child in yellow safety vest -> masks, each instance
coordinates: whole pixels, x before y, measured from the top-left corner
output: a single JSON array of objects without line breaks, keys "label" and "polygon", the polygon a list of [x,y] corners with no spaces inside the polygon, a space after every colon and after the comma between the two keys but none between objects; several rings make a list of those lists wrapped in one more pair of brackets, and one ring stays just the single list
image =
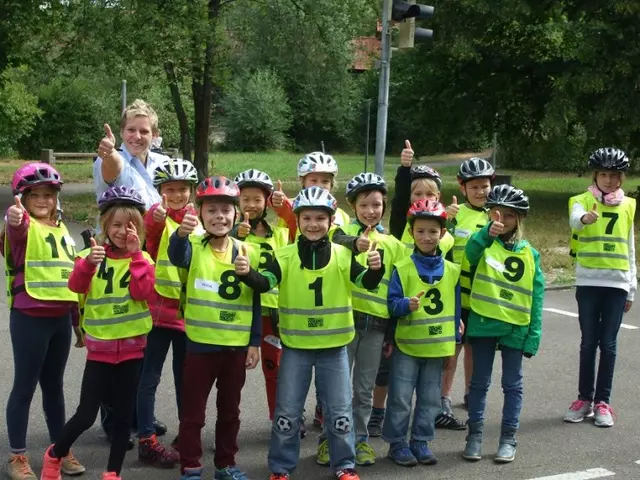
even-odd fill
[{"label": "child in yellow safety vest", "polygon": [[127,450],[136,399],[137,387],[146,341],[146,334],[151,330],[152,322],[147,302],[152,293],[155,279],[153,261],[142,249],[144,200],[138,192],[128,187],[120,186],[109,188],[99,199],[101,236],[99,244],[91,238],[91,247],[80,252],[69,280],[69,289],[84,296],[84,311],[82,323],[87,351],[87,359],[83,376],[79,405],[74,416],[68,421],[58,439],[45,451],[41,480],[60,480],[62,461],[80,435],[93,425],[101,402],[115,391],[113,417],[113,435],[106,472],[102,474],[102,480],[119,480],[124,458]]},{"label": "child in yellow safety vest", "polygon": [[[335,179],[338,173],[338,166],[336,161],[331,155],[320,152],[311,152],[300,159],[297,168],[297,174],[303,190],[316,185],[332,192],[335,186]],[[299,234],[297,223],[297,217],[293,211],[291,200],[287,199],[281,188],[277,189],[272,198],[272,204],[279,218],[279,226],[288,227],[290,234],[290,242],[294,242]],[[333,218],[331,227],[329,231],[329,238],[332,239],[337,227],[348,225],[350,221],[349,215],[338,207]],[[313,424],[317,427],[321,427],[323,423],[322,407],[317,396]]]},{"label": "child in yellow safety vest", "polygon": [[[276,226],[271,226],[266,220],[268,201],[274,190],[273,182],[267,174],[254,168],[237,174],[234,180],[240,189],[239,206],[241,218],[232,231],[232,237],[256,245],[260,250],[260,267],[263,268],[272,260],[274,251],[288,244],[289,233],[287,228]],[[275,405],[277,379],[281,353],[281,345],[277,330],[278,314],[277,310],[278,302],[278,290],[274,289],[261,295],[262,315],[262,335],[261,352],[262,368],[265,379],[269,419],[273,420]]]},{"label": "child in yellow safety vest", "polygon": [[[611,427],[614,423],[610,402],[617,349],[617,337],[624,313],[630,310],[637,287],[634,227],[636,200],[626,196],[621,188],[625,173],[631,164],[624,151],[614,148],[601,148],[590,156],[588,166],[593,171],[592,182],[585,193],[572,197],[569,202],[570,224],[573,231],[576,260],[576,296],[581,334],[578,397],[570,406],[563,420],[576,423],[592,416],[597,427]],[[596,378],[595,366],[598,347],[601,354]]]},{"label": "child in yellow safety vest", "polygon": [[[215,382],[218,391],[215,435],[214,478],[218,480],[246,480],[246,476],[236,465],[241,394],[246,378],[246,370],[255,368],[259,360],[262,324],[260,294],[250,286],[251,281],[262,278],[257,272],[242,278],[233,262],[240,256],[256,270],[259,264],[260,251],[256,246],[240,242],[229,236],[238,218],[236,208],[240,193],[237,185],[223,176],[205,178],[196,189],[196,202],[199,218],[190,214],[185,215],[180,226],[169,239],[169,259],[175,266],[188,270],[184,311],[187,351],[184,363],[182,393],[182,407],[177,448],[180,454],[182,480],[201,480],[203,471],[201,431],[205,424],[207,399]],[[205,230],[203,234],[194,233],[200,221]]]},{"label": "child in yellow safety vest", "polygon": [[[447,208],[447,229],[453,234],[454,244],[452,251],[454,262],[461,266],[461,322],[466,325],[469,313],[469,297],[471,285],[472,271],[464,254],[465,246],[470,236],[488,223],[488,216],[485,206],[487,196],[491,188],[491,182],[495,175],[494,167],[486,160],[479,158],[471,158],[461,163],[457,177],[461,192],[467,201],[459,205],[455,195]],[[472,370],[472,359],[471,346],[465,339],[464,334],[461,342],[456,348],[456,358],[447,363],[443,376],[441,396],[442,410],[436,420],[436,428],[445,428],[457,430],[466,430],[466,424],[456,419],[452,409],[451,395],[460,352],[464,347],[464,365],[465,387],[464,404],[467,405],[469,383],[471,378]]]},{"label": "child in yellow safety vest", "polygon": [[[455,355],[456,344],[461,337],[460,311],[459,266],[443,258],[437,247],[445,233],[446,210],[440,202],[428,200],[419,200],[412,205],[407,215],[408,222],[415,246],[412,255],[397,263],[389,284],[388,305],[395,333],[394,342],[386,351],[387,356],[392,350],[387,410],[383,425],[382,438],[390,444],[388,457],[398,464],[404,466],[414,466],[418,464],[432,465],[438,462],[428,445],[435,437],[435,420],[440,408],[440,389],[443,367],[446,362]],[[409,443],[406,438],[408,430],[414,391],[417,396]]]},{"label": "child in yellow safety vest", "polygon": [[542,313],[545,283],[540,264],[540,255],[523,237],[522,221],[529,210],[529,199],[521,190],[509,185],[496,185],[489,194],[486,205],[490,210],[491,222],[472,235],[465,247],[465,254],[475,271],[471,289],[470,302],[471,311],[466,327],[467,340],[473,345],[473,370],[468,400],[469,419],[467,437],[463,457],[470,461],[480,461],[486,399],[490,384],[496,349],[501,350],[502,362],[502,387],[504,394],[501,430],[498,450],[494,460],[499,463],[507,463],[514,460],[516,452],[516,438],[523,398],[523,381],[522,362],[523,356],[529,358],[536,354],[540,343],[542,327]]},{"label": "child in yellow safety vest", "polygon": [[[368,422],[371,414],[373,390],[381,356],[382,348],[389,332],[389,311],[387,307],[387,292],[393,266],[411,253],[397,238],[386,234],[381,222],[386,206],[387,187],[383,178],[373,173],[363,173],[355,176],[346,186],[346,196],[355,213],[355,219],[347,225],[337,228],[332,241],[352,250],[361,264],[365,265],[367,257],[366,253],[375,240],[381,253],[385,267],[385,274],[379,287],[373,291],[355,287],[352,291],[352,298],[356,335],[354,339],[347,347],[350,369],[353,368],[353,410],[356,439],[356,465],[370,465],[375,463],[376,455],[369,441]],[[318,463],[328,463],[328,454],[325,459],[318,458]]]},{"label": "child in yellow safety vest", "polygon": [[[190,202],[192,191],[198,180],[197,170],[191,162],[178,158],[174,159],[166,158],[160,162],[154,171],[153,181],[161,197],[162,201],[153,205],[145,215],[144,220],[146,243],[146,250],[156,263],[156,280],[152,298],[149,303],[153,323],[153,327],[147,338],[147,345],[138,390],[137,404],[138,448],[138,457],[142,462],[164,468],[171,468],[179,461],[179,457],[173,448],[167,448],[157,440],[154,425],[154,414],[156,393],[168,351],[172,347],[172,365],[178,416],[180,417],[181,403],[182,371],[186,348],[186,340],[184,322],[180,308],[180,300],[184,283],[186,279],[186,271],[176,267],[169,261],[168,254],[169,238],[177,229],[186,214],[195,214],[195,210]],[[177,445],[177,440],[173,439],[172,446]]]},{"label": "child in yellow safety vest", "polygon": [[[8,305],[10,309],[9,324],[14,363],[14,380],[7,404],[6,415],[10,454],[6,474],[11,479],[36,478],[30,466],[27,454],[27,429],[32,398],[39,383],[42,389],[43,407],[50,439],[54,441],[58,439],[65,423],[65,404],[63,386],[64,373],[70,349],[72,323],[78,333],[78,296],[68,288],[68,277],[72,270],[75,255],[74,242],[64,224],[57,217],[57,198],[63,182],[57,171],[47,163],[28,163],[18,169],[11,180],[15,204],[7,210],[1,245],[4,258]],[[80,474],[85,470],[70,453],[62,462],[65,473]]]},{"label": "child in yellow safety vest", "polygon": [[360,264],[350,250],[329,241],[328,234],[337,206],[335,198],[325,189],[315,186],[301,191],[292,204],[301,234],[296,244],[276,250],[274,261],[262,271],[263,283],[259,288],[263,292],[279,285],[279,330],[283,348],[276,397],[276,408],[272,428],[268,460],[272,480],[286,480],[297,465],[300,447],[299,429],[301,416],[313,373],[315,370],[316,386],[323,408],[326,435],[320,435],[318,455],[324,454],[320,450],[329,448],[330,464],[335,477],[342,480],[359,480],[355,467],[355,440],[352,422],[352,399],[348,358],[346,346],[353,340],[355,333],[351,300],[352,285],[369,290],[375,289],[384,275],[385,269],[374,240],[367,255],[368,270]]}]

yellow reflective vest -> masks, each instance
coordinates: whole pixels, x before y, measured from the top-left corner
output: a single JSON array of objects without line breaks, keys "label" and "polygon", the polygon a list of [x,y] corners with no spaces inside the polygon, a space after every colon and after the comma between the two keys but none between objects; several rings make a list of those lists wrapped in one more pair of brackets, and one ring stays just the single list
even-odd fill
[{"label": "yellow reflective vest", "polygon": [[187,270],[175,266],[169,261],[168,252],[169,240],[172,234],[179,228],[179,224],[167,216],[165,222],[165,227],[160,242],[157,257],[155,272],[155,288],[156,292],[166,298],[177,299],[181,298],[182,289],[187,277]]}]

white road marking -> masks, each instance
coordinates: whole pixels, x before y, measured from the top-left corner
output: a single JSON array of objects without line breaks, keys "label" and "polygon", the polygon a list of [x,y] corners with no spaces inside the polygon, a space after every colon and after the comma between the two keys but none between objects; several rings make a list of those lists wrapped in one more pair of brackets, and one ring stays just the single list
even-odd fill
[{"label": "white road marking", "polygon": [[587,480],[613,476],[616,474],[603,468],[594,468],[589,470],[573,472],[562,474],[550,476],[540,477],[533,478],[528,480]]},{"label": "white road marking", "polygon": [[[578,314],[576,313],[558,309],[552,308],[545,308],[542,310],[550,312],[575,318],[578,318]],[[631,330],[635,330],[640,329],[640,327],[623,323],[622,325],[621,323],[621,328]]]}]

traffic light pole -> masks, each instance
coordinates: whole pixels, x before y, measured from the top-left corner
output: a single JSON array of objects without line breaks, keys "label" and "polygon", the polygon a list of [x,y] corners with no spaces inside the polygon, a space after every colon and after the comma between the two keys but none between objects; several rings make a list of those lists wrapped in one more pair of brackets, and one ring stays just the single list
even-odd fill
[{"label": "traffic light pole", "polygon": [[375,158],[375,172],[379,175],[383,176],[386,142],[389,95],[390,67],[391,55],[391,39],[390,16],[392,0],[383,0],[382,25],[381,51],[377,122]]}]

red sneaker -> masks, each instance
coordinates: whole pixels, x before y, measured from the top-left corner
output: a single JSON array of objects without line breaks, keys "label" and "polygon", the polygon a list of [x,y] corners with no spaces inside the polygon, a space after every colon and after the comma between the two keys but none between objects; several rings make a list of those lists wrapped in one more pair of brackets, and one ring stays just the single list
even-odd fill
[{"label": "red sneaker", "polygon": [[289,480],[289,474],[285,473],[271,473],[270,478],[270,480]]},{"label": "red sneaker", "polygon": [[53,445],[51,445],[46,451],[43,458],[43,466],[41,475],[40,480],[61,480],[62,459],[53,457],[52,452]]},{"label": "red sneaker", "polygon": [[102,480],[121,480],[121,477],[119,476],[114,472],[103,472],[102,475]]},{"label": "red sneaker", "polygon": [[335,473],[335,477],[340,480],[360,480],[356,470],[354,469],[341,469],[343,470],[339,470]]},{"label": "red sneaker", "polygon": [[154,433],[151,437],[140,439],[138,447],[138,457],[141,462],[163,468],[173,468],[180,459],[178,454],[175,450],[166,447],[158,441],[156,436]]}]

